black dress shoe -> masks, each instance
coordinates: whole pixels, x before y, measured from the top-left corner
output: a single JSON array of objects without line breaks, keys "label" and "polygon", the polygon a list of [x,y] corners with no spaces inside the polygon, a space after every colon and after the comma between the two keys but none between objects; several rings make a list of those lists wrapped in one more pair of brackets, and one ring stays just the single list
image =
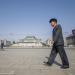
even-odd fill
[{"label": "black dress shoe", "polygon": [[53,65],[48,62],[44,62],[46,65],[51,66]]},{"label": "black dress shoe", "polygon": [[68,69],[70,67],[68,66],[61,66],[62,69]]}]

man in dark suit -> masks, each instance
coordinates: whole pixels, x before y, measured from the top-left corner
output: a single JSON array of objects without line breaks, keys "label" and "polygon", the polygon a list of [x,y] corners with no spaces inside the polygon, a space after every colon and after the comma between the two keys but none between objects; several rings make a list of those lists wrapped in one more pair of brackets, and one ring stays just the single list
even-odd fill
[{"label": "man in dark suit", "polygon": [[63,65],[60,67],[64,69],[69,68],[69,64],[68,59],[66,53],[64,49],[64,43],[62,31],[61,25],[58,25],[57,23],[57,19],[53,18],[52,19],[51,18],[49,22],[53,28],[53,38],[52,36],[53,40],[53,45],[52,50],[50,56],[48,60],[49,61],[45,63],[50,66],[54,63],[55,58],[57,54],[58,52],[61,58],[62,62]]}]

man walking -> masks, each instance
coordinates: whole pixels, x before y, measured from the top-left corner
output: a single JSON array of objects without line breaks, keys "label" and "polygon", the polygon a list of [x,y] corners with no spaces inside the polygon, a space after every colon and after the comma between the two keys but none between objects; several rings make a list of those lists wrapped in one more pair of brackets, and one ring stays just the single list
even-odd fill
[{"label": "man walking", "polygon": [[64,49],[64,43],[62,31],[61,25],[58,25],[57,23],[57,19],[53,18],[52,19],[51,18],[49,22],[53,28],[53,38],[52,36],[53,40],[53,45],[51,53],[49,59],[48,57],[48,62],[45,63],[50,66],[54,63],[55,58],[57,54],[58,52],[61,58],[63,66],[62,64],[61,68],[65,69],[69,68],[69,64],[68,59],[66,53]]}]

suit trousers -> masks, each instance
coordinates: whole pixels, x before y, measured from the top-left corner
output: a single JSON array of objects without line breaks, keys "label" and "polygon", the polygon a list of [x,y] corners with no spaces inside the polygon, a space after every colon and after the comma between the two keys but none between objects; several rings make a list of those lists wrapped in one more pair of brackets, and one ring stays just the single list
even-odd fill
[{"label": "suit trousers", "polygon": [[53,64],[56,57],[59,52],[60,57],[62,61],[62,64],[65,66],[69,66],[68,58],[67,57],[64,47],[64,45],[61,45],[57,46],[53,45],[50,56],[49,57],[48,62],[51,64]]}]

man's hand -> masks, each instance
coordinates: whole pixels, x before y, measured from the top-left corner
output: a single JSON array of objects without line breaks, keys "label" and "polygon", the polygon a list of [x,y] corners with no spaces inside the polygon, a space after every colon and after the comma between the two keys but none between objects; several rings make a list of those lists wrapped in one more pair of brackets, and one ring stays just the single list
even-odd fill
[{"label": "man's hand", "polygon": [[52,41],[52,44],[54,44],[54,41]]}]

